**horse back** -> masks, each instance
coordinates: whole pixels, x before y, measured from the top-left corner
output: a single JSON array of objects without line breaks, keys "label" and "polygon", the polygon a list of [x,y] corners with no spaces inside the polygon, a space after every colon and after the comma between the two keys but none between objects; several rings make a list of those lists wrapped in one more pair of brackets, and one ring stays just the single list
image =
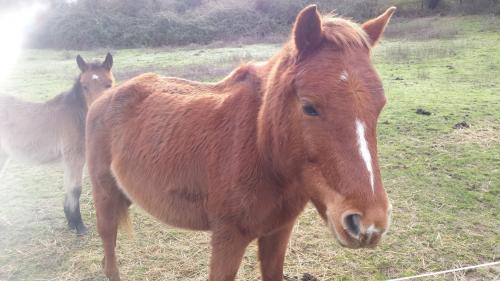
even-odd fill
[{"label": "horse back", "polygon": [[[150,74],[145,74],[132,79],[106,93],[103,97],[96,101],[89,111],[87,126],[88,139],[102,139],[104,143],[89,144],[88,150],[107,150],[99,153],[108,155],[107,164],[122,192],[134,202],[162,221],[179,227],[202,230],[208,229],[208,221],[206,209],[207,187],[205,182],[208,178],[205,172],[203,160],[204,146],[198,142],[188,142],[184,141],[202,138],[207,134],[196,129],[204,126],[195,122],[182,122],[189,119],[201,119],[207,110],[218,102],[214,95],[205,94],[210,87]],[[203,95],[207,101],[200,103],[194,101]],[[89,161],[89,165],[102,165]]]},{"label": "horse back", "polygon": [[[185,228],[203,230],[209,229],[210,219],[211,198],[219,197],[238,183],[235,174],[241,173],[241,165],[255,156],[255,151],[250,147],[256,134],[254,128],[261,96],[254,93],[255,86],[244,71],[236,71],[233,75],[217,84],[205,84],[148,74],[136,77],[109,91],[90,107],[87,124],[88,139],[96,142],[88,150],[107,150],[99,153],[109,155],[105,164],[114,176],[119,187],[128,198],[159,219],[169,224]],[[241,158],[239,164],[233,164],[235,157]],[[232,202],[227,202],[236,209],[241,208]],[[248,152],[247,156],[241,154],[242,149]],[[89,168],[96,164],[89,160]],[[254,173],[247,168],[243,172]],[[242,175],[243,180],[249,175]]]},{"label": "horse back", "polygon": [[10,96],[0,96],[0,137],[2,148],[10,156],[22,161],[42,164],[59,161],[64,152],[75,153],[83,156],[84,140],[84,112],[79,113],[79,109],[68,106],[64,103],[62,94],[45,103],[39,103],[26,101]]}]

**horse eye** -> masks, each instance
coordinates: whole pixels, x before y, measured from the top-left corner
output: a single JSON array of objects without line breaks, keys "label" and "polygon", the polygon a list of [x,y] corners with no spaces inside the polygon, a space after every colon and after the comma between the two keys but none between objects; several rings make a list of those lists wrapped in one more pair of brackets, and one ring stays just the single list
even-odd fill
[{"label": "horse eye", "polygon": [[318,116],[319,114],[315,108],[314,106],[310,105],[304,105],[303,107],[303,111],[306,115],[313,116]]},{"label": "horse eye", "polygon": [[110,84],[106,85],[105,84],[105,88],[111,88],[113,86]]}]

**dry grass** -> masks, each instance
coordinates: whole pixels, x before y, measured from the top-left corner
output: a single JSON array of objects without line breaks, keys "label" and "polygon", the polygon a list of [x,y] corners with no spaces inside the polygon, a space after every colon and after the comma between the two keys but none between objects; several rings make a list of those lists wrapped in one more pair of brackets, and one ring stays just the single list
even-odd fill
[{"label": "dry grass", "polygon": [[470,128],[456,129],[438,139],[434,141],[434,147],[437,148],[446,149],[447,146],[454,145],[462,146],[467,145],[476,145],[483,149],[490,149],[497,145],[500,138],[500,124],[491,120],[482,120],[476,124],[470,124]]}]

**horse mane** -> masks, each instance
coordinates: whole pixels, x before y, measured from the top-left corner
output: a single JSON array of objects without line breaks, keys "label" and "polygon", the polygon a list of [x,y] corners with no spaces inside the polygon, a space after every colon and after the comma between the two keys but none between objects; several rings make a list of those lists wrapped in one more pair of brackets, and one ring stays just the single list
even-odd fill
[{"label": "horse mane", "polygon": [[369,48],[371,44],[367,34],[360,25],[350,20],[339,17],[327,16],[322,20],[323,33],[325,37],[328,41],[333,43],[336,47],[341,49],[362,48]]},{"label": "horse mane", "polygon": [[[322,34],[324,38],[323,42],[320,44],[323,46],[329,46],[342,51],[356,49],[370,49],[371,45],[370,40],[368,35],[359,24],[348,19],[347,19],[333,15],[323,16],[322,23]],[[267,67],[267,71],[271,71],[274,65],[279,65],[278,68],[282,71],[297,63],[297,52],[294,40],[293,39],[293,33],[290,39],[283,48],[266,62]]]},{"label": "horse mane", "polygon": [[81,84],[80,79],[80,75],[76,78],[74,83],[70,91],[66,92],[64,96],[65,96],[64,102],[68,105],[76,106],[85,110],[86,112],[87,107],[84,95],[83,94],[83,87]]},{"label": "horse mane", "polygon": [[[83,92],[83,87],[80,82],[81,74],[79,74],[75,79],[72,87],[69,91],[63,92],[46,102],[47,105],[54,104],[62,103],[66,106],[75,109],[80,109],[86,113],[87,111],[87,106]],[[94,70],[102,68],[102,63],[98,61],[87,63],[87,65],[89,70]]]},{"label": "horse mane", "polygon": [[44,105],[47,108],[51,110],[59,110],[56,108],[62,108],[66,110],[72,114],[72,115],[77,117],[81,126],[83,131],[87,112],[88,110],[84,95],[83,94],[83,87],[80,82],[80,74],[75,80],[71,89],[68,91],[63,92],[57,95],[53,98],[45,102]]}]

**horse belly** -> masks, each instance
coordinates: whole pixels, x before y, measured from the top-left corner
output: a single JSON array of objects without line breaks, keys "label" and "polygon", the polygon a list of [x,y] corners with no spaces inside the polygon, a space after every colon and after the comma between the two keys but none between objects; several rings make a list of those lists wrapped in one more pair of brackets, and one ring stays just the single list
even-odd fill
[{"label": "horse belly", "polygon": [[[2,150],[12,158],[24,162],[36,164],[42,164],[56,162],[60,160],[62,155],[62,145],[59,139],[58,128],[55,126],[53,118],[46,122],[44,116],[37,116],[30,114],[23,115],[22,110],[18,115],[10,114],[10,117],[5,120],[0,120],[0,143]],[[1,114],[9,116],[3,108]],[[23,119],[18,117],[23,116]]]},{"label": "horse belly", "polygon": [[209,230],[209,223],[207,205],[210,181],[207,155],[209,150],[210,138],[214,138],[212,132],[207,130],[207,105],[200,108],[190,102],[190,97],[164,94],[152,94],[138,101],[139,94],[130,94],[126,92],[119,97],[115,97],[113,106],[117,109],[113,113],[111,156],[111,169],[120,187],[130,200],[163,222],[178,227],[197,230]]},{"label": "horse belly", "polygon": [[19,161],[27,163],[38,164],[44,164],[56,162],[60,161],[61,157],[61,150],[57,142],[46,142],[42,139],[34,140],[31,141],[26,139],[9,139],[2,136],[1,143],[1,147],[4,152],[12,158]]},{"label": "horse belly", "polygon": [[184,183],[175,183],[171,181],[159,183],[155,183],[155,178],[146,178],[143,176],[148,174],[145,170],[143,174],[135,174],[130,170],[125,173],[123,165],[117,165],[113,162],[112,167],[112,171],[121,190],[132,202],[136,204],[159,220],[165,223],[176,227],[195,230],[208,230],[209,226],[206,208],[206,193],[202,192],[201,189],[195,186],[189,186]]}]

